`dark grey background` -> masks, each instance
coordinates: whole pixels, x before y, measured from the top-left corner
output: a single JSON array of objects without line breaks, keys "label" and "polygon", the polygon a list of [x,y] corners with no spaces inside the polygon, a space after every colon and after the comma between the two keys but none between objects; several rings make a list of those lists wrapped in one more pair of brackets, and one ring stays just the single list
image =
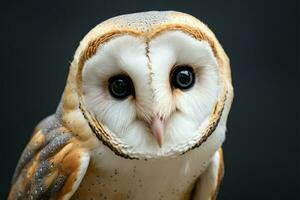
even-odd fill
[{"label": "dark grey background", "polygon": [[297,62],[297,41],[299,33],[297,29],[299,23],[297,13],[298,6],[296,1],[218,1],[167,1],[163,0],[146,2],[138,1],[111,1],[59,1],[48,3],[41,1],[18,3],[2,1],[0,11],[1,29],[0,33],[1,59],[1,134],[0,157],[0,199],[5,199],[10,186],[10,180],[19,157],[30,137],[32,130],[39,120],[54,112],[58,103],[64,87],[70,62],[73,54],[81,39],[93,26],[106,19],[120,14],[151,10],[176,10],[189,13],[204,21],[215,33],[231,59],[233,82],[235,89],[235,98],[228,122],[228,128],[227,139],[224,145],[226,172],[220,192],[219,199],[231,200],[264,199],[299,199],[299,122],[299,66]]}]

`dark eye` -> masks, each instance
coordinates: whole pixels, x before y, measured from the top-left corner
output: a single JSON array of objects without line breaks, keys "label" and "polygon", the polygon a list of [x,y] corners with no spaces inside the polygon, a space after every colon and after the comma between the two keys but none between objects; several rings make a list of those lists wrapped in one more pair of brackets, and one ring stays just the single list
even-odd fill
[{"label": "dark eye", "polygon": [[133,95],[134,90],[132,81],[131,80],[128,76],[124,75],[116,75],[118,76],[114,76],[109,79],[109,91],[112,96],[118,99],[123,99],[129,96],[129,95]]},{"label": "dark eye", "polygon": [[183,90],[191,88],[194,85],[195,81],[195,75],[192,67],[186,65],[184,66],[180,66],[176,68],[175,69],[171,74],[171,84],[174,88],[178,88]]}]

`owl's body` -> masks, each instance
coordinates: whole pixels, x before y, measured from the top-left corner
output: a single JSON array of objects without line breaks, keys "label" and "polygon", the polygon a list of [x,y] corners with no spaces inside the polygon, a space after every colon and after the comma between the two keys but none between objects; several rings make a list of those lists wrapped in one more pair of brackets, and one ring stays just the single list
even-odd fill
[{"label": "owl's body", "polygon": [[189,15],[177,12],[169,11],[167,12],[148,12],[121,16],[105,21],[90,31],[81,42],[76,52],[71,66],[67,83],[62,99],[55,114],[42,121],[37,127],[17,166],[9,199],[78,199],[82,200],[101,199],[202,199],[215,199],[223,173],[223,160],[221,146],[225,138],[226,122],[233,95],[228,58],[210,30],[198,20]]},{"label": "owl's body", "polygon": [[[90,166],[91,170],[87,172],[82,182],[82,187],[79,188],[73,197],[73,199],[84,199],[88,200],[93,198],[96,199],[139,199],[147,200],[158,199],[182,200],[191,199],[193,190],[196,186],[200,176],[205,170],[210,162],[211,157],[202,157],[196,149],[180,157],[171,159],[154,161],[146,160],[139,161],[124,159],[112,154],[109,150],[103,149],[99,149],[95,153],[94,157],[98,157],[100,152],[102,160],[95,160],[94,166]],[[223,165],[222,152],[217,152],[215,156],[215,164],[219,165],[209,179],[213,184],[213,185],[208,192],[202,196],[212,196],[218,191],[216,191],[223,174],[222,169]]]},{"label": "owl's body", "polygon": [[197,152],[194,152],[181,157],[169,160],[155,161],[143,161],[125,160],[114,155],[104,150],[102,156],[107,159],[104,163],[99,160],[91,169],[94,169],[87,172],[85,178],[82,183],[82,189],[80,186],[72,199],[89,199],[93,198],[98,199],[143,199],[147,200],[156,199],[167,199],[178,200],[189,199],[192,191],[199,176],[203,172],[207,166],[197,158]]}]

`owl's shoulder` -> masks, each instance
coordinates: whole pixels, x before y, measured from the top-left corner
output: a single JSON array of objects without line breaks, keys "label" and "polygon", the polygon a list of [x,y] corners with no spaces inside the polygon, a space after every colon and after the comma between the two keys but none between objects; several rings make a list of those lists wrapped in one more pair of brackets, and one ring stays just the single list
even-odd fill
[{"label": "owl's shoulder", "polygon": [[69,199],[76,190],[80,183],[87,169],[89,162],[89,155],[85,149],[81,147],[79,142],[73,137],[72,133],[61,124],[58,115],[52,115],[40,122],[35,129],[32,138],[24,150],[19,160],[12,182],[12,187],[8,199],[48,199],[52,198],[59,199]]}]

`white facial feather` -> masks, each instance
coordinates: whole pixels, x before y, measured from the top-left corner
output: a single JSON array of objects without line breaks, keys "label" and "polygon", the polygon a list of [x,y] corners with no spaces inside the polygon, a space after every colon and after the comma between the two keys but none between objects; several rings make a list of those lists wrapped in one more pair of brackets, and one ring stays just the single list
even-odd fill
[{"label": "white facial feather", "polygon": [[[111,130],[121,141],[129,146],[137,154],[160,155],[174,151],[182,144],[191,143],[196,141],[195,139],[201,137],[201,130],[205,125],[218,99],[220,89],[218,73],[218,64],[208,43],[204,41],[199,41],[184,33],[179,31],[171,31],[160,34],[147,44],[143,39],[128,35],[120,36],[109,41],[105,44],[99,47],[95,55],[86,61],[82,73],[82,85],[85,103],[88,109],[94,116]],[[108,79],[113,76],[119,74],[126,74],[132,79],[136,94],[135,98],[131,97],[124,100],[118,100],[111,96],[108,90]],[[190,89],[186,91],[182,91],[178,89],[172,90],[170,83],[170,74],[175,66],[188,65],[194,68],[196,79],[195,85]],[[149,120],[156,115],[162,116],[165,120],[164,141],[162,148],[159,148],[149,129]]]},{"label": "white facial feather", "polygon": [[143,87],[143,80],[146,74],[147,62],[147,58],[145,55],[145,44],[138,39],[131,36],[121,36],[123,37],[116,38],[99,48],[95,56],[94,56],[86,62],[83,71],[83,90],[86,100],[88,109],[91,110],[97,119],[102,122],[117,135],[121,135],[129,125],[136,117],[136,107],[131,98],[123,100],[117,100],[111,96],[108,90],[108,81],[110,77],[120,74],[128,74],[131,78],[136,88]]}]

